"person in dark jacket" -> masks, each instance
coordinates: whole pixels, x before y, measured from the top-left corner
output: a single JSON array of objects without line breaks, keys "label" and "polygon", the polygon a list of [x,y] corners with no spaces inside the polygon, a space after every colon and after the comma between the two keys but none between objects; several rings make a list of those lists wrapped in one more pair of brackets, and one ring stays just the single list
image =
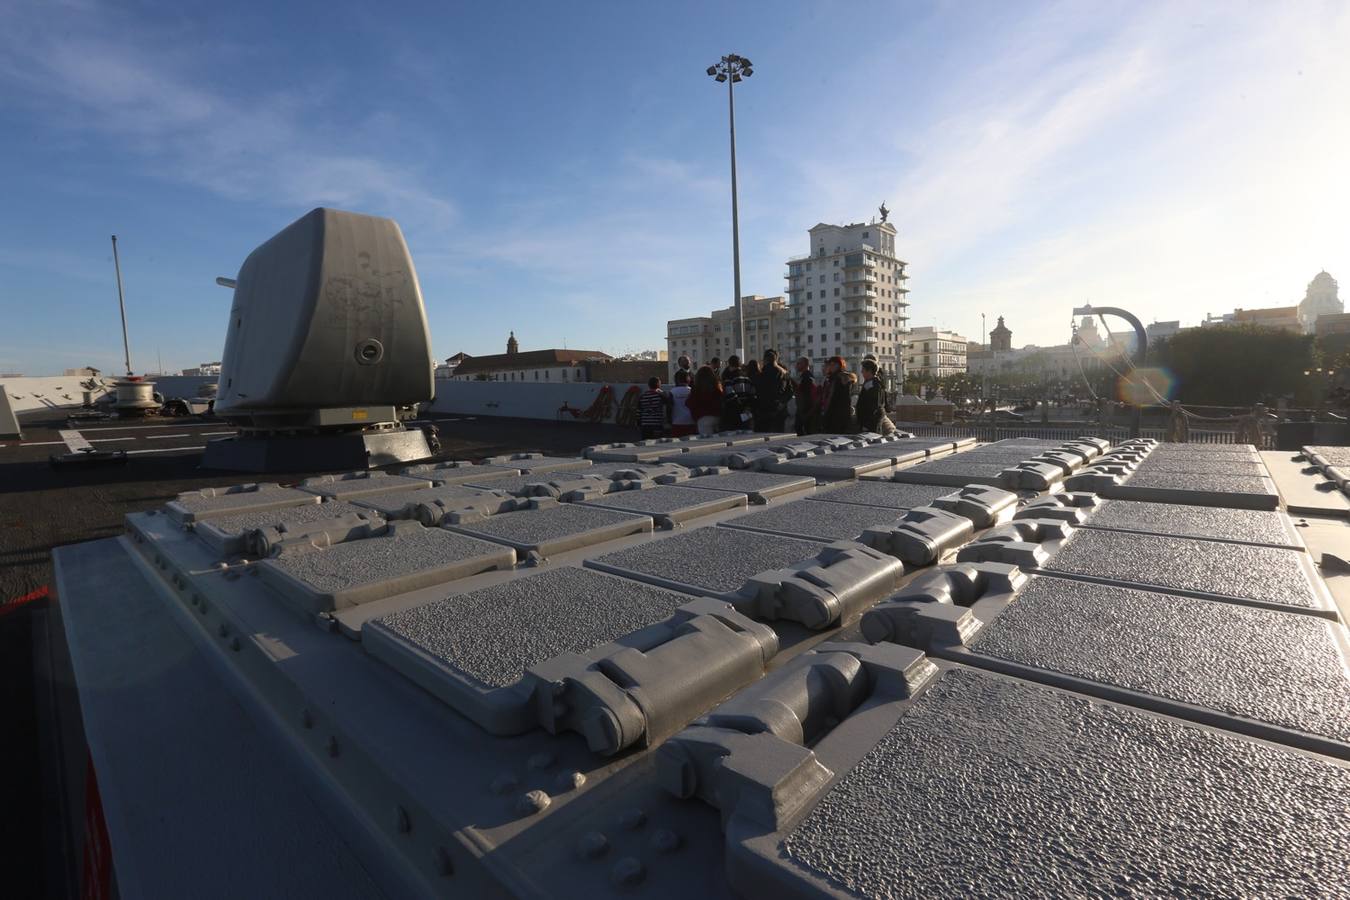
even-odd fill
[{"label": "person in dark jacket", "polygon": [[733,355],[728,358],[728,366],[723,372],[723,412],[721,426],[723,430],[737,430],[753,428],[754,400],[755,386],[741,366],[739,356]]},{"label": "person in dark jacket", "polygon": [[855,376],[847,370],[847,363],[842,356],[831,356],[826,364],[822,401],[822,428],[825,433],[838,434],[853,433],[853,414],[850,395],[851,389],[856,380]]},{"label": "person in dark jacket", "polygon": [[884,389],[878,375],[878,366],[874,360],[868,359],[862,362],[862,383],[858,396],[856,407],[856,413],[858,429],[864,432],[881,432],[881,419],[885,416]]},{"label": "person in dark jacket", "polygon": [[819,413],[816,383],[812,370],[811,360],[803,355],[795,362],[796,376],[794,391],[796,402],[795,425],[797,435],[815,434],[819,427],[817,421]]},{"label": "person in dark jacket", "polygon": [[777,352],[771,349],[764,352],[762,366],[755,382],[756,395],[755,430],[759,432],[781,432],[785,428],[788,401],[793,397],[792,381],[786,370],[779,365]]}]

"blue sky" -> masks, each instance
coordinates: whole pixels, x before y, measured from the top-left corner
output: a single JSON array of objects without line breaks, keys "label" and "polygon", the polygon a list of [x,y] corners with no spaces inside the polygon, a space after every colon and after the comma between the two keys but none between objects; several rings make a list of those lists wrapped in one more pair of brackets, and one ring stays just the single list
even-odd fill
[{"label": "blue sky", "polygon": [[219,358],[230,295],[212,280],[235,272],[249,250],[315,205],[393,216],[403,227],[419,271],[437,354],[500,352],[511,328],[526,349],[565,345],[619,352],[664,346],[664,321],[730,304],[731,280],[725,91],[702,72],[726,51],[751,56],[757,74],[737,89],[743,292],[781,294],[785,259],[806,251],[806,229],[817,222],[862,221],[886,200],[911,274],[911,324],[950,326],[978,339],[981,313],[1006,316],[1017,344],[1063,342],[1073,304],[1126,305],[1146,321],[1296,302],[1319,269],[1350,278],[1350,3],[695,3],[453,4],[0,2],[0,370],[42,374],[85,363],[115,370],[122,357],[108,234],[119,234],[136,370],[175,369]]}]

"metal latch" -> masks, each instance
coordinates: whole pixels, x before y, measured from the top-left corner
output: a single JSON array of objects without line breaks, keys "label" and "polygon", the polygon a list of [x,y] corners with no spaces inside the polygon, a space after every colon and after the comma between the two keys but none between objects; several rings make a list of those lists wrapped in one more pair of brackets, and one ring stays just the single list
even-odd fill
[{"label": "metal latch", "polygon": [[1073,535],[1074,527],[1062,521],[1034,519],[1016,519],[990,531],[974,542],[961,549],[957,555],[957,562],[1001,562],[1016,565],[1023,569],[1039,569],[1059,547],[1059,543]]},{"label": "metal latch", "polygon": [[791,568],[762,572],[748,579],[733,601],[738,609],[755,618],[769,620],[786,619],[816,630],[850,621],[869,605],[893,591],[904,570],[900,561],[891,555],[855,542],[843,541],[825,547],[818,555]]},{"label": "metal latch", "polygon": [[895,595],[874,607],[865,614],[860,624],[863,636],[872,643],[891,642],[926,650],[944,646],[954,646],[966,643],[992,615],[994,610],[985,610],[993,597],[1005,602],[1025,582],[1026,577],[1017,566],[1003,563],[984,562],[977,564],[964,563],[941,567],[916,579]]},{"label": "metal latch", "polygon": [[1062,521],[1072,525],[1081,525],[1099,505],[1099,499],[1096,494],[1084,491],[1067,491],[1035,499],[1014,513],[1013,519],[1041,519]]},{"label": "metal latch", "polygon": [[1018,499],[1016,493],[985,485],[969,485],[949,494],[934,499],[930,502],[933,507],[960,515],[971,520],[977,530],[987,528],[1007,518],[1007,513],[1015,507]]},{"label": "metal latch", "polygon": [[934,564],[949,550],[969,540],[974,534],[975,526],[970,517],[930,506],[911,508],[899,522],[866,529],[860,538],[862,543],[895,557],[912,567],[921,567]]}]

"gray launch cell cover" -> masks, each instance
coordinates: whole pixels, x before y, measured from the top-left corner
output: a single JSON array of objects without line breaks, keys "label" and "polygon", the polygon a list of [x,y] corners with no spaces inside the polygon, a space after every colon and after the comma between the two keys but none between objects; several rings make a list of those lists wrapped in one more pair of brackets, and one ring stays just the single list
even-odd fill
[{"label": "gray launch cell cover", "polygon": [[864,754],[846,724],[813,747],[822,764],[839,775],[810,812],[780,833],[732,822],[728,828],[731,883],[746,896],[763,897],[828,892],[868,897],[1097,895],[1113,891],[1139,894],[1302,895],[1344,884],[1350,833],[1345,827],[1350,770],[1322,757],[1310,756],[1046,688],[963,669],[945,671]]},{"label": "gray launch cell cover", "polygon": [[725,521],[720,527],[743,529],[819,541],[856,540],[870,527],[893,524],[903,515],[905,511],[887,507],[874,507],[801,499]]},{"label": "gray launch cell cover", "polygon": [[1010,604],[967,643],[974,653],[1161,697],[1328,738],[1346,744],[1345,754],[1350,756],[1350,673],[1333,633],[1340,625],[1317,618],[1240,605],[1096,584],[1033,576],[1016,593]]},{"label": "gray launch cell cover", "polygon": [[518,508],[523,501],[501,492],[458,485],[443,485],[438,487],[392,492],[366,497],[353,501],[353,505],[374,510],[389,519],[416,519],[426,525],[439,525],[447,512],[455,511],[473,511],[480,515],[490,515]]},{"label": "gray launch cell cover", "polygon": [[165,511],[171,518],[180,523],[193,522],[233,515],[249,511],[275,510],[320,502],[320,497],[312,493],[283,487],[274,483],[251,483],[224,488],[207,488],[178,494],[176,499],[166,504]]},{"label": "gray launch cell cover", "polygon": [[263,579],[274,587],[291,605],[310,613],[327,612],[450,581],[489,570],[511,568],[515,562],[515,551],[510,548],[410,521],[391,523],[385,535],[336,544],[330,547],[264,560],[258,563]]},{"label": "gray launch cell cover", "polygon": [[888,458],[873,458],[850,456],[839,453],[832,453],[821,456],[798,459],[792,459],[770,463],[764,467],[766,471],[782,474],[809,476],[824,480],[831,481],[855,479],[864,474],[889,469],[892,464]]},{"label": "gray launch cell cover", "polygon": [[651,515],[660,524],[668,526],[715,513],[748,505],[747,496],[743,493],[691,489],[683,485],[673,486],[662,485],[647,490],[617,492],[583,502],[589,506]]},{"label": "gray launch cell cover", "polygon": [[324,475],[305,479],[299,486],[300,490],[331,499],[351,500],[383,493],[432,487],[432,482],[426,478],[396,475],[378,471],[362,471],[336,475]]},{"label": "gray launch cell cover", "polygon": [[461,533],[508,545],[523,553],[532,552],[545,556],[626,536],[653,531],[653,523],[651,517],[572,503],[500,514],[479,521],[446,526]]},{"label": "gray launch cell cover", "polygon": [[1332,617],[1327,600],[1314,589],[1307,554],[1294,550],[1165,536],[1098,531],[1080,527],[1045,565],[1043,571],[1090,577],[1122,584],[1192,592],[1208,596],[1250,600]]},{"label": "gray launch cell cover", "polygon": [[424,464],[408,467],[402,470],[402,474],[410,477],[425,478],[439,485],[454,484],[463,484],[480,481],[499,476],[513,476],[521,474],[519,467],[511,466],[477,465],[460,461],[438,464]]},{"label": "gray launch cell cover", "polygon": [[561,471],[557,472],[496,476],[476,481],[465,482],[466,486],[505,492],[514,495],[533,495],[532,486],[552,484],[561,493],[567,483],[599,480],[588,472]]},{"label": "gray launch cell cover", "polygon": [[883,443],[852,449],[839,451],[839,455],[853,457],[887,460],[894,464],[909,462],[925,458],[927,454],[926,448],[912,445],[903,440]]},{"label": "gray launch cell cover", "polygon": [[1302,543],[1287,516],[1281,511],[1236,509],[1120,500],[1106,500],[1082,524],[1090,528],[1235,541],[1296,548],[1302,548]]},{"label": "gray launch cell cover", "polygon": [[589,570],[563,567],[394,613],[367,624],[362,634],[365,648],[494,734],[517,734],[535,727],[582,732],[593,751],[607,754],[669,733],[734,689],[762,674],[765,662],[778,650],[774,632],[739,615],[727,604],[629,582]]},{"label": "gray launch cell cover", "polygon": [[194,533],[222,556],[246,553],[249,534],[257,529],[288,528],[335,518],[362,515],[378,520],[376,512],[356,504],[343,501],[331,501],[275,510],[256,510],[208,520],[195,524]]},{"label": "gray launch cell cover", "polygon": [[823,490],[809,499],[814,502],[850,503],[868,507],[887,508],[900,511],[931,504],[932,500],[952,493],[951,487],[940,485],[917,485],[864,480],[854,484],[846,484]]},{"label": "gray launch cell cover", "polygon": [[682,487],[705,490],[731,491],[745,493],[753,503],[761,503],[776,498],[813,489],[816,483],[814,478],[782,475],[745,471],[735,471],[723,474],[695,477],[680,483]]},{"label": "gray launch cell cover", "polygon": [[586,566],[667,587],[732,599],[750,577],[764,571],[781,569],[815,556],[824,549],[826,544],[733,529],[700,528],[587,560]]},{"label": "gray launch cell cover", "polygon": [[1268,471],[1263,463],[1258,460],[1250,460],[1245,457],[1233,456],[1218,458],[1193,455],[1159,456],[1156,452],[1139,463],[1138,472],[1166,474],[1213,474],[1223,476],[1236,476],[1255,477],[1267,475]]}]

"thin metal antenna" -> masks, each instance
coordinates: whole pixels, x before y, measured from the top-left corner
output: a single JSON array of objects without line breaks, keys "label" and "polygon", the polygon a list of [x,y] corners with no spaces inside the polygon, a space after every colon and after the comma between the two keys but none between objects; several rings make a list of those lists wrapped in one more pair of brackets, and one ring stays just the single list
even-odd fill
[{"label": "thin metal antenna", "polygon": [[122,281],[120,271],[120,264],[117,246],[117,238],[115,234],[111,236],[115,268],[122,329],[124,344],[125,363],[127,376],[132,376],[132,369],[130,359]]}]

